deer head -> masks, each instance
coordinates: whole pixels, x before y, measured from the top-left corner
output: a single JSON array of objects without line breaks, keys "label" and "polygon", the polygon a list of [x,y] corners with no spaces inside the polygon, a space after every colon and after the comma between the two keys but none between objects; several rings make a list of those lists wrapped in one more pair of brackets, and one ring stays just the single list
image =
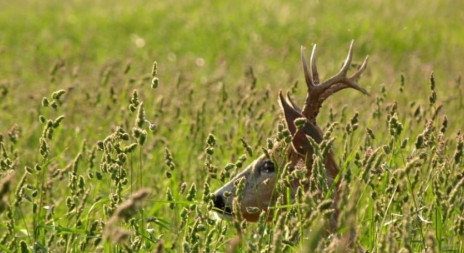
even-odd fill
[{"label": "deer head", "polygon": [[[214,193],[214,205],[217,212],[227,216],[232,215],[232,205],[236,190],[238,180],[244,180],[240,206],[241,206],[241,214],[247,221],[257,221],[261,212],[249,212],[251,208],[268,211],[268,207],[272,206],[278,197],[275,193],[275,186],[283,167],[293,170],[305,168],[308,179],[311,175],[311,168],[314,151],[308,138],[312,138],[317,144],[323,140],[323,133],[316,121],[319,110],[323,102],[331,95],[345,88],[352,88],[368,95],[366,90],[359,86],[356,81],[366,68],[368,57],[366,57],[360,68],[351,77],[346,76],[352,60],[353,41],[351,43],[348,54],[339,73],[321,83],[316,65],[316,44],[313,48],[310,60],[310,71],[304,55],[304,47],[301,48],[301,57],[305,79],[308,91],[305,103],[302,110],[293,102],[288,93],[285,98],[279,90],[279,103],[283,113],[287,129],[290,134],[291,141],[289,143],[282,140],[275,143],[274,148],[254,161],[245,169]],[[324,161],[328,184],[332,184],[339,171],[338,167],[335,161],[333,152],[329,151]],[[296,181],[291,183],[291,197],[295,195],[299,183]],[[297,125],[294,120],[299,121]]]}]

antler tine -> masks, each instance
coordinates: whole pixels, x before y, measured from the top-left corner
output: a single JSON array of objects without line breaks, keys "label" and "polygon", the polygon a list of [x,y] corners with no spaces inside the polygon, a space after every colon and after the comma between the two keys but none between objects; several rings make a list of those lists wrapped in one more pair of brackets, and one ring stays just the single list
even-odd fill
[{"label": "antler tine", "polygon": [[354,40],[352,40],[350,44],[349,50],[343,66],[342,67],[340,72],[346,75],[347,72],[350,66],[352,59],[353,54],[353,50]]},{"label": "antler tine", "polygon": [[350,78],[350,79],[357,80],[367,67],[367,63],[368,63],[369,56],[366,56],[366,57],[361,66]]},{"label": "antler tine", "polygon": [[352,60],[353,48],[353,42],[355,41],[351,41],[350,47],[348,53],[348,54],[341,69],[338,74],[335,75],[330,78],[319,85],[318,84],[318,89],[320,90],[324,90],[335,83],[341,82],[346,75]]},{"label": "antler tine", "polygon": [[314,86],[310,72],[309,72],[306,60],[304,53],[304,49],[305,49],[302,45],[301,48],[301,57],[305,79],[308,89],[312,89]]},{"label": "antler tine", "polygon": [[319,77],[317,69],[316,60],[317,46],[318,45],[314,44],[311,55],[310,63],[311,65],[312,75],[314,84],[319,84]]},{"label": "antler tine", "polygon": [[318,93],[322,93],[330,87],[339,83],[343,86],[337,85],[341,87],[335,88],[338,90],[345,88],[350,87],[359,91],[368,96],[368,92],[363,88],[358,85],[355,81],[360,76],[367,66],[367,57],[364,61],[361,67],[352,77],[348,78],[346,75],[351,63],[353,55],[353,46],[354,42],[352,39],[349,49],[348,54],[342,67],[338,74],[333,76],[319,85],[317,87]]},{"label": "antler tine", "polygon": [[[347,78],[347,73],[351,64],[353,56],[353,49],[354,41],[351,41],[347,56],[342,67],[338,73],[327,80],[319,84],[319,79],[316,66],[316,46],[313,47],[311,58],[312,75],[313,75],[311,86],[308,85],[308,93],[302,114],[315,124],[316,120],[316,117],[323,102],[331,95],[345,88],[352,88],[358,90],[364,94],[368,95],[367,91],[359,85],[356,81],[366,69],[368,61],[368,56],[364,61],[359,69],[354,74]],[[303,66],[305,70],[305,76],[310,74],[306,74],[307,70],[305,61],[303,61]]]}]

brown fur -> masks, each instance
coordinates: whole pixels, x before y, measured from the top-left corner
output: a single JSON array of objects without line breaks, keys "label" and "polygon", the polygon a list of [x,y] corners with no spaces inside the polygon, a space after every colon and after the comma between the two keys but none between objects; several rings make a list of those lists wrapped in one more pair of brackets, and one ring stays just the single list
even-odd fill
[{"label": "brown fur", "polygon": [[[297,107],[288,95],[285,99],[279,91],[279,102],[283,112],[287,128],[291,135],[291,146],[286,146],[284,141],[279,142],[269,154],[272,157],[261,156],[244,170],[215,192],[215,206],[221,212],[231,215],[232,203],[236,190],[234,182],[243,177],[245,178],[245,185],[242,193],[241,210],[243,219],[253,222],[258,220],[260,212],[249,213],[246,208],[255,207],[262,211],[266,211],[271,214],[267,207],[274,205],[277,198],[275,191],[275,185],[279,176],[276,167],[281,168],[288,162],[292,163],[290,169],[303,165],[307,168],[307,175],[310,179],[313,154],[313,150],[307,137],[312,138],[317,144],[323,140],[323,132],[315,121],[320,108],[325,99],[335,92],[347,88],[353,88],[365,94],[368,93],[355,82],[367,66],[367,58],[357,72],[350,77],[345,77],[352,58],[352,42],[348,55],[342,68],[338,74],[321,83],[315,64],[316,47],[314,46],[311,58],[311,73],[309,70],[302,50],[302,58],[303,68],[308,89],[308,94],[302,111]],[[329,151],[324,161],[328,183],[332,184],[339,172],[339,168],[335,161],[333,152]],[[338,181],[335,186],[335,190],[332,195],[334,202],[335,213],[331,223],[331,231],[335,230],[337,226],[336,222],[338,215],[337,205],[338,199]],[[299,129],[295,124],[296,119],[304,119],[304,125]],[[292,196],[296,193],[298,185],[296,181],[291,188]],[[269,162],[275,163],[276,171],[270,173]],[[231,193],[229,197],[225,197],[227,191]]]}]

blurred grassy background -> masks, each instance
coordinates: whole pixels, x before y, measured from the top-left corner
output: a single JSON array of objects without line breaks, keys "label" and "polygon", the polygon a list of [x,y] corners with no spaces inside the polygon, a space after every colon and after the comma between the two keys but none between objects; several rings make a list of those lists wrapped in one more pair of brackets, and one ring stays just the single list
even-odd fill
[{"label": "blurred grassy background", "polygon": [[23,79],[25,83],[43,75],[57,59],[66,59],[73,66],[79,66],[83,73],[91,73],[104,63],[131,59],[138,69],[146,66],[146,61],[158,59],[166,73],[182,67],[193,67],[197,58],[204,59],[203,75],[211,75],[224,60],[227,64],[227,72],[232,76],[238,74],[248,65],[257,65],[258,73],[264,72],[271,81],[280,80],[268,75],[280,71],[293,73],[299,70],[298,53],[300,44],[308,47],[317,42],[321,48],[320,54],[321,64],[327,65],[331,63],[330,59],[340,59],[344,53],[349,40],[356,39],[357,55],[371,54],[376,71],[370,71],[381,82],[390,82],[401,72],[422,71],[428,74],[432,68],[445,76],[454,77],[459,74],[459,61],[463,55],[463,13],[459,11],[463,4],[459,1],[414,1],[406,3],[399,1],[352,1],[341,4],[337,1],[293,1],[289,2],[257,1],[247,4],[238,4],[225,1],[209,1],[205,2],[189,1],[163,1],[153,2],[139,1],[115,3],[111,1],[68,1],[65,5],[60,1],[2,1],[0,22],[2,26],[2,76]]}]

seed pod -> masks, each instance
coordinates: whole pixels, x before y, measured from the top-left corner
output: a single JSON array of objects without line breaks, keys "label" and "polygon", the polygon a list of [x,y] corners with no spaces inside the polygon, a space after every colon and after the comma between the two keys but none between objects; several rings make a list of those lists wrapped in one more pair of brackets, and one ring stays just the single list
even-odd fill
[{"label": "seed pod", "polygon": [[188,192],[187,197],[186,196],[187,201],[193,201],[196,195],[196,185],[193,183],[190,188]]},{"label": "seed pod", "polygon": [[152,89],[156,89],[159,85],[159,78],[157,77],[153,77],[152,81],[151,82],[151,87]]},{"label": "seed pod", "polygon": [[157,72],[158,67],[157,66],[157,61],[154,61],[153,64],[152,71],[151,75],[152,73],[152,77],[156,77],[158,73]]},{"label": "seed pod", "polygon": [[50,103],[50,101],[48,101],[48,98],[44,97],[42,99],[42,105],[43,107],[47,107]]},{"label": "seed pod", "polygon": [[54,92],[53,91],[51,98],[52,96],[52,99],[56,100],[60,100],[61,96],[65,93],[65,90],[62,89]]},{"label": "seed pod", "polygon": [[167,197],[167,201],[170,202],[169,205],[169,207],[171,210],[175,208],[176,204],[175,206],[175,203],[173,203],[174,200],[171,189],[169,188],[168,187],[166,195]]},{"label": "seed pod", "polygon": [[140,128],[142,128],[146,120],[145,119],[145,113],[144,109],[143,102],[141,102],[138,107],[138,111],[136,121],[136,125]]},{"label": "seed pod", "polygon": [[240,139],[242,143],[244,148],[247,152],[250,157],[254,156],[253,155],[252,149],[251,148],[249,144],[242,138]]}]

